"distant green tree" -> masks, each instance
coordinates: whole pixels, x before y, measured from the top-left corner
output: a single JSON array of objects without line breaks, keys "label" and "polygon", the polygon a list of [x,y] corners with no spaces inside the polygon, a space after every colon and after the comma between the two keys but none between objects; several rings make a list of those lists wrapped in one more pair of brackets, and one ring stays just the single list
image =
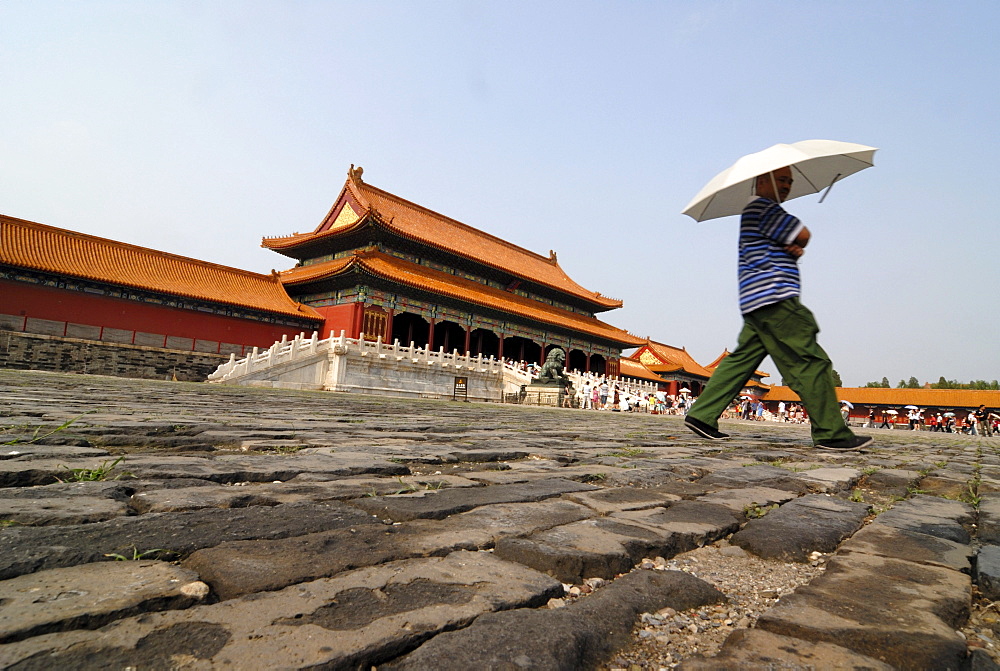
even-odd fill
[{"label": "distant green tree", "polygon": [[834,369],[832,373],[834,381],[834,386],[839,387],[843,386],[842,378],[838,371]]},{"label": "distant green tree", "polygon": [[869,382],[864,385],[867,388],[891,388],[887,378],[883,376],[881,382],[877,381],[873,381]]},{"label": "distant green tree", "polygon": [[942,376],[937,383],[932,383],[931,387],[937,389],[959,389],[982,390],[996,390],[1000,389],[1000,383],[996,380],[991,381],[981,380],[975,380],[968,383],[962,383],[955,380],[948,380]]},{"label": "distant green tree", "polygon": [[907,384],[907,388],[915,389],[922,387],[921,383],[916,378],[911,376]]},{"label": "distant green tree", "polygon": [[898,384],[896,388],[906,388],[906,383],[905,381],[901,379]]},{"label": "distant green tree", "polygon": [[881,384],[882,388],[890,388],[890,384],[887,378],[888,377],[883,376]]}]

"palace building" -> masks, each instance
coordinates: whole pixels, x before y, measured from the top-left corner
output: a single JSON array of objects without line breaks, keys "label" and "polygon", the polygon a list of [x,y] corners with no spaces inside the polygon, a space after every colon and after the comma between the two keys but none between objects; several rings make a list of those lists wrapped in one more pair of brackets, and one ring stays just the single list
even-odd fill
[{"label": "palace building", "polygon": [[438,349],[541,363],[550,348],[561,347],[567,352],[567,368],[617,376],[621,351],[644,341],[597,319],[596,314],[620,307],[622,302],[586,289],[572,280],[559,265],[554,251],[544,257],[363,182],[362,169],[351,166],[345,185],[327,216],[313,232],[264,239],[262,246],[297,260],[295,267],[278,275],[289,296],[325,317],[324,335],[345,335]]},{"label": "palace building", "polygon": [[646,368],[654,373],[664,382],[660,388],[675,396],[683,392],[696,397],[700,394],[711,374],[709,370],[695,361],[685,348],[678,348],[647,339],[642,339],[642,345],[628,357],[640,363]]},{"label": "palace building", "polygon": [[[88,372],[135,377],[156,377],[172,373],[180,379],[196,379],[213,369],[231,353],[242,356],[254,347],[266,347],[280,338],[321,328],[322,316],[288,297],[277,276],[254,273],[0,215],[0,328],[9,334],[0,355],[0,366]],[[13,351],[13,334],[20,334]]]},{"label": "palace building", "polygon": [[201,379],[231,353],[240,356],[301,332],[369,339],[531,362],[542,362],[550,349],[561,346],[567,353],[567,368],[617,376],[622,351],[644,341],[595,317],[623,303],[582,287],[565,274],[552,251],[545,257],[364,183],[361,168],[352,168],[333,207],[314,232],[264,239],[262,245],[296,261],[295,267],[280,273],[259,274],[0,215],[0,326],[8,343],[0,352],[0,366],[89,372],[136,377],[159,377],[171,373],[179,379]]}]

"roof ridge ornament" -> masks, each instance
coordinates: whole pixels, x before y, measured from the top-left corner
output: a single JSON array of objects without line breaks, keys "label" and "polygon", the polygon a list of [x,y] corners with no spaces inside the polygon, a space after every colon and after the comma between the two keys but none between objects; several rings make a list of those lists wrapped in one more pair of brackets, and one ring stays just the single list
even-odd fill
[{"label": "roof ridge ornament", "polygon": [[359,183],[363,183],[362,176],[364,171],[361,166],[356,167],[352,163],[348,173],[348,177],[353,180]]},{"label": "roof ridge ornament", "polygon": [[558,263],[557,259],[557,255],[555,251],[550,249],[549,252],[549,259],[548,259],[551,263],[556,264]]}]

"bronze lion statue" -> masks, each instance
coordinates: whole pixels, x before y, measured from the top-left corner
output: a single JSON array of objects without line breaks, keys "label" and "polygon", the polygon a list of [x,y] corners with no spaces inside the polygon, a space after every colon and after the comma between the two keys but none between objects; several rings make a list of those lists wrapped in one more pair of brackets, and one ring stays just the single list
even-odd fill
[{"label": "bronze lion statue", "polygon": [[560,348],[553,348],[548,354],[544,363],[541,368],[535,384],[556,384],[563,386],[569,383],[568,377],[564,374],[565,362],[565,352]]}]

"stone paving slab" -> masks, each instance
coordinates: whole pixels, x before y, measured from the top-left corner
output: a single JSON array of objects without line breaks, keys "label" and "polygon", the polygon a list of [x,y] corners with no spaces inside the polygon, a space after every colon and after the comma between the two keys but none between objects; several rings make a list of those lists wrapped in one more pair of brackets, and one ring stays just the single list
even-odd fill
[{"label": "stone paving slab", "polygon": [[763,508],[767,508],[785,503],[795,498],[795,494],[787,491],[765,487],[750,487],[741,489],[728,489],[711,492],[699,497],[699,501],[721,505],[741,515],[749,508],[756,506]]},{"label": "stone paving slab", "polygon": [[439,635],[408,655],[381,668],[395,671],[433,669],[447,670],[516,668],[572,671],[594,667],[597,662],[608,659],[615,650],[626,642],[633,623],[642,612],[652,612],[669,607],[678,611],[726,601],[725,596],[707,583],[680,571],[635,571],[615,581],[586,599],[575,602],[564,608],[552,610],[521,609],[487,614],[480,617],[468,628]]},{"label": "stone paving slab", "polygon": [[[7,643],[47,633],[79,629],[96,629],[110,622],[139,613],[187,608],[201,601],[208,593],[208,587],[199,581],[196,573],[162,561],[140,560],[95,563],[37,572],[0,582],[0,643]],[[52,606],[58,601],[58,609]]]},{"label": "stone paving slab", "polygon": [[799,495],[818,490],[816,484],[806,480],[798,473],[794,473],[775,466],[767,465],[752,465],[744,467],[724,468],[713,472],[700,479],[701,484],[710,486],[714,485],[719,488],[744,488],[758,486],[790,491]]},{"label": "stone paving slab", "polygon": [[[991,488],[1000,478],[1000,438],[876,430],[876,448],[854,453],[815,451],[806,425],[728,421],[729,442],[702,441],[684,428],[681,417],[372,397],[0,370],[0,441],[54,433],[43,442],[16,444],[22,454],[0,454],[0,590],[22,579],[44,582],[61,570],[121,571],[147,562],[101,562],[107,554],[169,549],[182,568],[158,561],[159,567],[198,573],[202,605],[177,600],[120,596],[140,616],[113,609],[85,608],[92,624],[108,619],[102,632],[71,628],[0,645],[0,659],[24,662],[17,668],[243,668],[248,658],[267,668],[368,667],[430,652],[468,631],[468,667],[490,658],[513,669],[517,660],[586,665],[629,641],[636,564],[752,531],[776,546],[804,537],[803,524],[823,527],[836,551],[821,577],[781,600],[767,617],[785,629],[736,632],[713,665],[774,659],[791,668],[871,664],[863,655],[880,656],[890,665],[979,668],[990,659],[987,648],[975,647],[984,629],[962,642],[954,631],[967,619],[974,588],[993,589],[993,546],[1000,546],[1000,496]],[[493,577],[485,563],[453,583],[423,574],[400,592],[383,589],[391,569],[399,574],[462,550],[506,568]],[[571,583],[603,574],[609,583],[561,609],[543,608],[563,588],[543,570]],[[54,627],[76,627],[80,600],[72,587],[43,605]],[[74,468],[97,468],[121,457],[116,482],[55,482]],[[527,600],[479,600],[478,573],[486,591],[542,580]],[[95,580],[110,599],[131,582]],[[452,653],[437,652],[433,663],[446,669]],[[383,577],[359,584],[343,582],[359,574]],[[650,583],[643,598],[659,598],[658,588]],[[523,625],[530,635],[498,634]],[[309,609],[291,606],[314,595]],[[850,527],[860,514],[869,525]]]},{"label": "stone paving slab", "polygon": [[1000,494],[989,493],[983,495],[978,507],[979,511],[978,524],[978,537],[982,542],[1000,546]]},{"label": "stone paving slab", "polygon": [[131,548],[143,552],[153,549],[163,549],[178,555],[186,555],[198,549],[213,546],[228,540],[269,539],[281,538],[371,522],[371,516],[343,503],[294,503],[271,507],[258,507],[242,509],[209,509],[171,514],[151,514],[71,527],[9,527],[0,534],[0,580],[44,569],[64,567],[99,561],[108,553],[125,553]]},{"label": "stone paving slab", "polygon": [[469,479],[448,475],[412,476],[399,476],[395,479],[359,476],[327,481],[324,476],[314,482],[315,474],[303,474],[283,483],[233,483],[237,486],[202,482],[199,486],[171,489],[153,489],[135,493],[129,501],[130,509],[141,514],[152,512],[172,512],[205,508],[237,508],[255,506],[267,506],[304,501],[318,502],[337,500],[343,501],[369,496],[380,496],[415,491],[453,487],[477,487],[482,485]]},{"label": "stone paving slab", "polygon": [[473,550],[492,548],[499,538],[523,534],[584,519],[593,514],[589,509],[566,501],[549,500],[536,503],[503,504],[483,507],[439,521],[419,520],[388,526],[382,523],[356,524],[347,528],[269,541],[256,540],[227,542],[195,552],[181,564],[198,573],[219,599],[230,599],[250,593],[275,590],[296,583],[334,575],[342,571],[409,558],[445,554],[458,549]]},{"label": "stone paving slab", "polygon": [[881,524],[876,520],[873,524],[866,526],[852,536],[847,551],[866,553],[885,557],[935,565],[966,573],[971,573],[972,561],[976,555],[975,551],[971,546],[941,538]]},{"label": "stone paving slab", "polygon": [[595,491],[596,486],[559,479],[546,479],[522,484],[496,485],[491,487],[426,491],[387,497],[373,497],[353,500],[351,504],[388,522],[401,522],[420,518],[439,519],[484,505],[536,501],[574,492]]},{"label": "stone paving slab", "polygon": [[677,668],[681,671],[717,671],[721,669],[815,670],[826,669],[861,669],[873,671],[893,671],[896,667],[832,643],[814,642],[779,635],[759,629],[741,629],[735,631],[728,637],[720,654],[712,658],[696,657],[684,661]]},{"label": "stone paving slab", "polygon": [[[0,446],[0,460],[24,461],[58,459],[69,459],[95,457],[102,457],[106,458],[110,455],[105,449],[85,446],[57,445],[37,443],[18,443]],[[30,437],[25,437],[25,440],[30,440]]]},{"label": "stone paving slab", "polygon": [[113,482],[97,481],[60,483],[22,488],[0,488],[0,519],[22,525],[36,526],[82,524],[102,521],[129,514],[129,501],[133,490],[124,484]]},{"label": "stone paving slab", "polygon": [[639,490],[626,487],[610,487],[586,492],[572,493],[564,495],[566,499],[584,505],[602,515],[631,510],[640,510],[658,507],[681,500],[681,497],[675,494],[662,492],[657,488]]},{"label": "stone paving slab", "polygon": [[967,526],[972,524],[974,519],[969,506],[958,501],[951,501],[940,498],[920,495],[895,506],[878,516],[879,523],[953,541],[962,544],[969,544],[970,536]]},{"label": "stone paving slab", "polygon": [[176,668],[183,665],[199,668],[368,668],[410,650],[437,633],[464,626],[483,613],[514,608],[538,607],[563,591],[561,585],[553,579],[518,565],[498,560],[487,553],[457,552],[443,558],[409,560],[346,573],[336,577],[305,583],[280,591],[179,611],[153,613],[117,621],[99,631],[40,636],[0,647],[0,665],[22,668],[103,669],[126,666],[135,659],[148,668]]},{"label": "stone paving slab", "polygon": [[739,519],[726,508],[712,504],[680,501],[668,507],[619,512],[611,515],[563,525],[522,538],[503,538],[496,545],[497,556],[522,563],[554,576],[567,583],[579,583],[588,578],[611,578],[627,571],[644,557],[668,557],[714,541],[739,527]]},{"label": "stone paving slab", "polygon": [[977,555],[976,568],[976,581],[983,596],[990,601],[1000,600],[1000,546],[992,545],[986,545],[981,547]]},{"label": "stone paving slab", "polygon": [[820,495],[807,495],[789,502],[759,518],[750,520],[743,529],[733,535],[730,542],[760,557],[802,562],[808,561],[813,552],[832,553],[842,541],[856,532],[862,525],[870,510],[868,505]]},{"label": "stone paving slab", "polygon": [[810,641],[834,643],[900,668],[958,669],[966,655],[966,642],[955,631],[969,615],[971,579],[964,573],[940,567],[858,553],[849,553],[832,559],[825,573],[780,602],[758,620],[758,628],[778,634]]}]

